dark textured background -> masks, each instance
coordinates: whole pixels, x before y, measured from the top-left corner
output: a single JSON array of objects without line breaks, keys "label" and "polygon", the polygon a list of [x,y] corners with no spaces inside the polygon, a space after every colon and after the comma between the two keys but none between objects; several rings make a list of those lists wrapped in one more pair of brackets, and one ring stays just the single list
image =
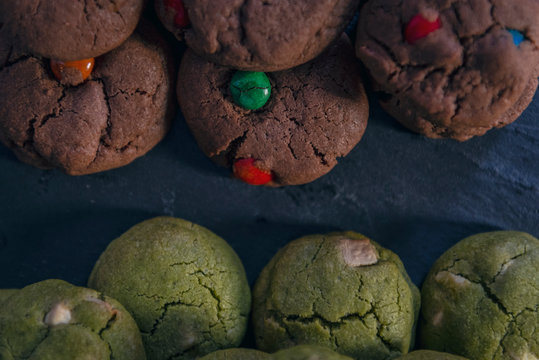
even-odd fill
[{"label": "dark textured background", "polygon": [[445,250],[463,237],[480,232],[501,229],[522,230],[539,238],[539,95],[535,95],[534,102],[515,123],[464,143],[448,140],[431,140],[406,130],[384,113],[372,98],[369,123],[364,138],[348,156],[329,174],[308,185],[282,188],[270,188],[250,186],[232,178],[228,170],[217,167],[200,152],[182,117],[177,118],[170,133],[158,146],[145,156],[122,168],[88,176],[70,177],[56,170],[42,171],[19,162],[8,149],[0,145],[0,288],[17,288],[48,278],[60,278],[84,286],[94,263],[110,241],[138,222],[157,215],[171,215],[187,219],[207,227],[228,241],[243,260],[251,284],[275,252],[286,243],[302,235],[337,230],[352,230],[363,233],[399,254],[413,280],[419,286],[433,261]]}]

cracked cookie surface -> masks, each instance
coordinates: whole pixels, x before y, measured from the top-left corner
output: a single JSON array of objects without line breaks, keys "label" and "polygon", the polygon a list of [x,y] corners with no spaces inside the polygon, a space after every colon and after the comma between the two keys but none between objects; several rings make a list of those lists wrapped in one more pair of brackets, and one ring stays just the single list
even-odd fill
[{"label": "cracked cookie surface", "polygon": [[238,346],[245,333],[250,305],[250,291],[242,263],[231,247],[222,239],[205,228],[181,219],[166,217],[159,217],[139,223],[111,243],[100,257],[93,270],[88,285],[120,300],[133,315],[141,331],[148,359],[193,359],[223,348]]},{"label": "cracked cookie surface", "polygon": [[422,305],[420,327],[420,338],[422,347],[440,351],[445,351],[478,360],[525,359],[539,359],[539,344],[538,340],[539,318],[539,240],[526,233],[507,231],[499,231],[474,235],[462,240],[444,253],[435,263],[427,276],[422,288]]},{"label": "cracked cookie surface", "polygon": [[[413,343],[415,325],[419,309],[419,291],[411,281],[397,255],[354,231],[307,236],[293,241],[277,253],[263,270],[254,287],[253,294],[253,318],[256,344],[258,348],[270,352],[300,344],[312,344],[324,346],[354,358],[387,359],[408,352]],[[358,259],[372,259],[374,254],[377,262],[349,261],[354,257]],[[366,246],[367,241],[372,247]]]},{"label": "cracked cookie surface", "polygon": [[19,1],[0,1],[0,24],[11,42],[19,44],[26,52],[48,58],[64,61],[71,61],[99,56],[119,46],[131,35],[138,23],[144,4],[144,0],[80,0],[62,1],[40,0],[23,0]]},{"label": "cracked cookie surface", "polygon": [[20,160],[40,168],[59,168],[69,174],[78,175],[98,172],[125,165],[147,152],[161,140],[169,129],[174,110],[173,91],[175,76],[172,61],[165,42],[149,24],[143,23],[138,31],[118,48],[97,59],[95,68],[87,81],[77,86],[63,85],[55,79],[50,69],[48,60],[27,55],[16,48],[0,33],[0,81],[3,85],[0,89],[0,141],[12,150]]},{"label": "cracked cookie surface", "polygon": [[330,171],[337,163],[338,158],[347,155],[360,140],[365,130],[368,117],[368,103],[361,81],[358,66],[348,39],[344,35],[338,42],[313,61],[290,70],[266,74],[271,82],[271,96],[264,106],[256,110],[247,110],[235,104],[229,89],[230,80],[236,71],[206,61],[189,51],[184,55],[178,77],[178,98],[184,116],[200,147],[205,154],[221,165],[231,167],[236,160],[244,158],[254,158],[262,169],[273,172],[272,186],[303,184],[314,180]]},{"label": "cracked cookie surface", "polygon": [[[380,93],[380,101],[383,108],[405,126],[412,130],[433,138],[451,138],[462,141],[483,134],[493,127],[501,127],[515,121],[532,99],[538,84],[539,65],[539,3],[535,0],[522,0],[515,3],[505,0],[450,0],[444,1],[428,0],[403,1],[399,0],[370,0],[363,7],[360,15],[356,51],[374,81],[375,90]],[[412,43],[406,41],[404,29],[417,14],[440,21],[441,27]],[[520,34],[523,38],[522,43],[513,39],[512,32]]]},{"label": "cracked cookie surface", "polygon": [[249,71],[275,71],[287,69],[300,65],[314,58],[339,37],[354,14],[360,0],[320,0],[316,1],[298,0],[275,1],[271,0],[259,1],[235,0],[220,1],[202,0],[183,0],[191,25],[181,29],[174,24],[174,10],[165,5],[166,0],[156,0],[156,10],[164,25],[180,40],[184,40],[191,49],[200,56],[223,66]]},{"label": "cracked cookie surface", "polygon": [[51,359],[68,360],[72,359],[119,360],[142,360],[146,359],[140,334],[135,322],[129,313],[116,301],[94,290],[78,287],[60,280],[46,280],[18,290],[2,303],[0,311],[0,358],[12,360],[33,359]]}]

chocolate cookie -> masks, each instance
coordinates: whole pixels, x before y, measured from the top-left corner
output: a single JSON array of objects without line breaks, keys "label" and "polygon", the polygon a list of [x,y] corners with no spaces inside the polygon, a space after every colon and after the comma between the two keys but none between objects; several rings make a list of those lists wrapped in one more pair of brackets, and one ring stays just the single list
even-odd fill
[{"label": "chocolate cookie", "polygon": [[296,68],[280,72],[266,73],[239,72],[213,64],[187,51],[181,63],[177,92],[180,104],[187,122],[204,153],[222,166],[233,166],[236,176],[252,184],[266,184],[274,186],[300,184],[312,181],[330,171],[337,163],[337,158],[344,156],[360,141],[366,127],[368,115],[368,102],[362,85],[357,63],[348,40],[344,35],[340,40],[317,59]]},{"label": "chocolate cookie", "polygon": [[433,138],[447,137],[462,141],[484,133],[494,127],[501,127],[514,121],[531,101],[538,84],[539,62],[539,2],[535,0],[523,0],[515,2],[496,0],[476,0],[472,1],[456,0],[442,2],[431,0],[400,1],[396,0],[370,0],[361,10],[356,47],[357,54],[369,71],[380,94],[382,106],[402,124],[412,130]]},{"label": "chocolate cookie", "polygon": [[305,63],[318,55],[333,41],[339,37],[353,16],[360,0],[328,0],[310,1],[306,0],[268,1],[246,1],[242,0],[228,1],[194,0],[155,0],[156,11],[165,26],[180,40],[184,39],[189,47],[200,56],[221,65],[237,69],[253,71],[275,71],[287,69]]},{"label": "chocolate cookie", "polygon": [[99,56],[119,46],[131,35],[138,23],[145,0],[114,1],[110,0],[89,1],[18,0],[20,1],[0,1],[0,22],[10,42],[19,44],[25,52],[57,60],[69,61]]},{"label": "chocolate cookie", "polygon": [[13,150],[20,160],[41,168],[59,168],[71,175],[88,174],[125,165],[148,151],[163,138],[168,129],[174,112],[173,83],[174,79],[173,62],[159,34],[147,24],[142,24],[140,30],[132,36],[120,47],[97,59],[94,70],[87,80],[76,87],[70,84],[83,82],[79,71],[78,77],[66,70],[66,78],[60,82],[54,76],[48,60],[22,53],[6,42],[6,38],[0,35],[0,133],[0,141]]}]

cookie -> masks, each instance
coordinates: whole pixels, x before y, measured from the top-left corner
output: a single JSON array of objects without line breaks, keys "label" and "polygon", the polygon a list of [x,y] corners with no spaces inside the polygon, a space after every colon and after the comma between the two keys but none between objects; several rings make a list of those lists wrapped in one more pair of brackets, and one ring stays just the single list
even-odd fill
[{"label": "cookie", "polygon": [[288,69],[307,62],[315,57],[340,36],[355,13],[360,0],[336,0],[310,1],[305,0],[269,1],[242,1],[178,0],[155,0],[156,11],[163,23],[179,40],[185,40],[186,44],[198,55],[223,66],[246,71],[276,71]]},{"label": "cookie", "polygon": [[419,310],[420,300],[419,292],[408,276],[398,256],[360,234],[351,231],[324,235],[311,235],[292,241],[277,253],[261,273],[253,288],[253,322],[257,348],[269,352],[302,344],[321,345],[356,359],[386,359],[407,353],[414,343],[415,325]]},{"label": "cookie", "polygon": [[60,280],[46,280],[26,287],[16,292],[3,302],[0,311],[0,358],[13,360],[32,359],[56,359],[60,360],[85,359],[106,360],[110,359],[125,360],[146,360],[140,334],[134,320],[121,304],[115,300],[93,290],[75,286]]},{"label": "cookie", "polygon": [[444,2],[429,0],[400,1],[396,0],[371,0],[362,7],[357,33],[356,52],[372,77],[375,90],[379,92],[381,106],[407,128],[433,138],[450,138],[462,141],[480,135],[495,127],[502,127],[516,120],[532,99],[538,84],[539,64],[539,2],[532,0],[513,2],[497,0],[454,1]]},{"label": "cookie", "polygon": [[476,360],[490,359],[539,359],[539,345],[537,341],[537,330],[539,326],[539,240],[526,233],[511,231],[498,231],[479,234],[463,239],[440,256],[429,272],[422,287],[422,303],[419,339],[423,348],[448,352]]},{"label": "cookie", "polygon": [[318,58],[308,63],[290,70],[272,73],[240,72],[213,64],[187,51],[183,58],[178,76],[177,95],[183,114],[202,151],[220,165],[233,168],[236,176],[251,184],[265,184],[273,186],[303,184],[314,180],[330,171],[337,163],[337,159],[346,155],[360,140],[365,130],[368,117],[368,103],[352,48],[344,34],[339,41]]},{"label": "cookie", "polygon": [[273,359],[271,355],[258,350],[242,348],[231,348],[233,349],[218,350],[198,359],[201,360],[271,360]]},{"label": "cookie", "polygon": [[138,23],[145,0],[113,1],[108,0],[91,2],[83,1],[60,1],[23,0],[21,1],[0,1],[0,22],[9,42],[18,44],[26,53],[56,60],[69,61],[95,57],[110,51],[119,46],[131,35]]},{"label": "cookie", "polygon": [[84,82],[81,71],[75,68],[63,68],[61,81],[56,79],[49,60],[20,52],[0,35],[0,81],[3,85],[0,89],[0,141],[12,150],[19,159],[31,165],[41,168],[58,168],[72,175],[95,173],[125,165],[147,152],[161,140],[169,129],[175,106],[173,91],[175,78],[174,65],[166,44],[155,30],[145,23],[122,46],[96,59],[94,69]]},{"label": "cookie", "polygon": [[397,358],[397,360],[466,360],[465,358],[455,355],[429,350],[417,350]]},{"label": "cookie", "polygon": [[224,240],[205,228],[181,219],[166,217],[158,217],[143,222],[133,227],[110,244],[97,261],[88,282],[89,286],[119,299],[134,317],[141,331],[148,359],[193,359],[223,348],[238,346],[242,340],[246,329],[251,300],[250,290],[242,263],[234,251]]},{"label": "cookie", "polygon": [[313,345],[299,345],[291,348],[285,349],[272,354],[272,359],[275,360],[352,360],[352,358],[343,355],[335,352],[327,348],[319,346]]}]

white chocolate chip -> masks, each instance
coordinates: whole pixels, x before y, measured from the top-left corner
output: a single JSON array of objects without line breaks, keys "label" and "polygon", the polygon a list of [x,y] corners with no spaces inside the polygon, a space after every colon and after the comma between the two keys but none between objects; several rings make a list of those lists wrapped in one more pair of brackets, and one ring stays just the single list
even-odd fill
[{"label": "white chocolate chip", "polygon": [[56,303],[52,308],[45,316],[44,320],[45,324],[52,326],[63,324],[68,324],[71,319],[71,313],[69,309],[65,304],[61,303]]},{"label": "white chocolate chip", "polygon": [[504,264],[503,265],[498,275],[499,276],[504,274],[507,270],[514,262],[514,260],[511,260],[506,263]]},{"label": "white chocolate chip", "polygon": [[377,263],[378,259],[378,255],[376,249],[372,243],[367,239],[349,239],[345,238],[340,240],[340,246],[343,258],[346,264],[355,267],[359,266],[372,265]]},{"label": "white chocolate chip", "polygon": [[442,311],[438,311],[432,318],[432,323],[434,326],[438,326],[440,325],[443,318],[443,313]]},{"label": "white chocolate chip", "polygon": [[471,282],[467,279],[459,275],[457,275],[447,271],[442,271],[438,273],[437,273],[435,277],[435,280],[439,282],[448,281],[455,284],[460,286],[467,285]]},{"label": "white chocolate chip", "polygon": [[511,352],[508,354],[512,359],[517,360],[538,360],[538,358],[533,354],[529,352],[527,352],[521,355],[522,356],[517,356],[515,353]]}]

